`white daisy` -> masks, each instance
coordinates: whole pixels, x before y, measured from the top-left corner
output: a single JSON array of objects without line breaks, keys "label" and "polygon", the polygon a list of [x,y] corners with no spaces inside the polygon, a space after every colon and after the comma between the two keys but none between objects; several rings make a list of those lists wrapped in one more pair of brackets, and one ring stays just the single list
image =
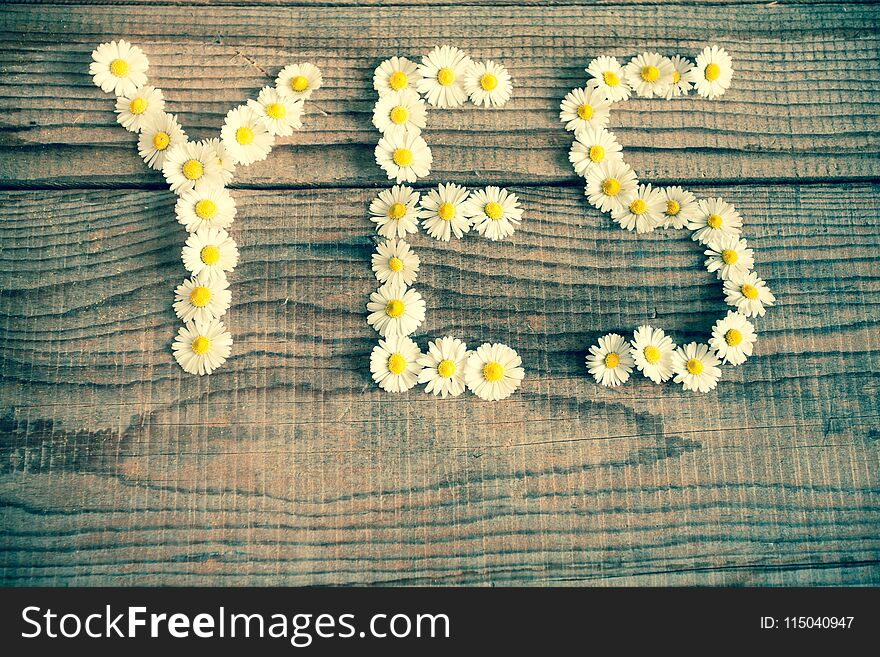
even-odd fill
[{"label": "white daisy", "polygon": [[386,136],[391,134],[402,136],[406,133],[420,134],[422,129],[426,127],[427,110],[424,102],[414,90],[407,88],[400,91],[393,91],[381,96],[375,104],[372,121],[374,126]]},{"label": "white daisy", "polygon": [[471,220],[473,227],[482,235],[493,241],[503,239],[514,234],[516,226],[521,223],[523,211],[519,204],[517,195],[505,189],[494,186],[489,186],[482,190],[473,191],[463,206],[463,211]]},{"label": "white daisy", "polygon": [[402,134],[390,134],[382,137],[375,149],[375,158],[377,163],[387,174],[389,179],[395,179],[397,183],[406,182],[414,182],[430,173],[432,158],[431,151],[424,139],[416,133],[404,133]]},{"label": "white daisy", "polygon": [[408,337],[395,335],[379,341],[378,345],[373,348],[370,359],[370,368],[373,380],[383,389],[389,392],[399,393],[410,389],[417,383],[422,366],[418,362],[421,355],[418,345]]},{"label": "white daisy", "polygon": [[395,185],[390,189],[381,191],[371,203],[369,209],[371,216],[371,221],[377,224],[377,233],[385,238],[404,237],[410,233],[416,233],[418,230],[416,209],[420,199],[420,195],[408,186]]},{"label": "white daisy", "polygon": [[667,100],[687,94],[692,87],[690,80],[690,72],[693,65],[689,59],[675,54],[670,60],[673,66],[673,75],[672,82],[663,97]]},{"label": "white daisy", "polygon": [[204,322],[194,321],[188,322],[178,330],[178,334],[172,346],[174,356],[180,366],[188,373],[200,375],[208,375],[223,364],[230,355],[233,339],[220,319],[212,319]]},{"label": "white daisy", "polygon": [[465,380],[469,389],[480,398],[487,401],[497,401],[509,397],[520,385],[525,373],[522,367],[522,361],[516,351],[501,343],[484,343],[475,351],[470,353],[465,368]]},{"label": "white daisy", "polygon": [[264,160],[268,155],[274,143],[274,137],[259,114],[246,105],[242,105],[229,111],[226,116],[224,124],[221,130],[221,140],[228,154],[236,164],[247,165]]},{"label": "white daisy", "polygon": [[373,86],[380,96],[391,91],[400,91],[407,88],[415,90],[421,77],[416,64],[405,57],[394,56],[382,62],[374,71]]},{"label": "white daisy", "polygon": [[239,251],[235,242],[223,228],[206,227],[190,233],[182,250],[182,260],[185,268],[193,274],[207,281],[212,281],[218,278],[224,278],[228,272],[232,272],[238,263]]},{"label": "white daisy", "polygon": [[634,333],[630,354],[637,369],[654,382],[658,384],[668,380],[673,375],[672,364],[672,355],[676,348],[672,340],[663,330],[644,325],[637,328]]},{"label": "white daisy", "polygon": [[282,69],[276,79],[276,89],[281,96],[289,97],[295,100],[307,100],[322,84],[322,76],[319,68],[309,62],[289,65]]},{"label": "white daisy", "polygon": [[378,245],[376,251],[372,256],[372,269],[377,279],[382,283],[401,283],[407,286],[411,285],[416,278],[420,265],[420,257],[412,251],[409,244],[403,240],[392,238]]},{"label": "white daisy", "polygon": [[590,347],[590,354],[586,359],[586,365],[589,372],[597,382],[606,387],[613,387],[618,386],[628,380],[634,364],[630,351],[630,345],[623,337],[617,334],[612,333],[599,338],[598,344]]},{"label": "white daisy", "polygon": [[753,352],[753,345],[757,338],[753,324],[747,320],[745,316],[737,312],[729,311],[725,318],[717,321],[713,327],[712,336],[709,340],[709,344],[723,362],[736,366],[744,363]]},{"label": "white daisy", "polygon": [[189,142],[184,142],[169,148],[166,152],[163,167],[163,174],[169,184],[172,191],[180,194],[195,188],[196,184],[212,186],[222,186],[222,179],[220,161],[215,149],[202,142],[195,143]]},{"label": "white daisy", "polygon": [[224,185],[229,184],[234,177],[235,171],[235,163],[232,157],[228,154],[224,145],[220,138],[210,138],[212,139],[201,140],[199,143],[215,150],[220,168],[220,174]]},{"label": "white daisy", "polygon": [[636,190],[620,197],[622,204],[611,211],[613,220],[626,230],[631,230],[635,229],[637,233],[645,233],[653,231],[655,227],[662,224],[665,216],[664,212],[667,207],[666,196],[662,188],[654,188],[650,183],[639,185]]},{"label": "white daisy", "polygon": [[482,105],[486,107],[500,107],[506,104],[511,96],[513,88],[512,79],[506,67],[491,60],[480,62],[474,64],[464,77],[464,87],[472,102],[478,106]]},{"label": "white daisy", "polygon": [[766,307],[775,305],[775,297],[766,285],[765,281],[758,276],[756,272],[753,271],[743,275],[736,275],[732,278],[724,282],[725,301],[730,305],[736,307],[739,312],[747,317],[764,316]]},{"label": "white daisy", "polygon": [[450,335],[428,343],[428,352],[419,358],[419,364],[424,368],[419,375],[419,383],[427,384],[426,392],[446,398],[448,396],[457,397],[463,392],[466,386],[465,375],[467,363],[470,354],[465,343]]},{"label": "white daisy", "polygon": [[685,390],[694,391],[705,393],[715,388],[722,372],[719,367],[720,361],[706,344],[700,344],[692,342],[687,345],[676,349],[672,356],[672,366],[675,373],[674,382],[682,383]]},{"label": "white daisy", "polygon": [[256,113],[263,121],[272,136],[289,136],[302,127],[301,117],[304,110],[304,103],[302,99],[298,99],[288,95],[282,95],[274,87],[266,86],[259,93],[257,100],[250,99],[247,103],[248,107]]},{"label": "white daisy", "polygon": [[418,67],[418,72],[421,77],[417,84],[417,90],[425,96],[431,105],[443,108],[448,107],[458,107],[466,100],[467,94],[464,88],[464,79],[466,74],[473,65],[471,58],[458,48],[444,45],[436,47],[427,55],[423,57],[422,62]]},{"label": "white daisy", "polygon": [[610,114],[610,104],[603,91],[595,87],[589,87],[583,88],[577,88],[568,93],[560,104],[560,120],[564,123],[567,130],[577,133],[587,129],[606,127]]},{"label": "white daisy", "polygon": [[383,337],[394,335],[409,335],[416,331],[425,319],[425,303],[421,295],[417,291],[407,288],[403,283],[386,283],[373,292],[367,305],[368,317],[367,322]]},{"label": "white daisy", "polygon": [[695,196],[690,192],[679,186],[671,186],[664,188],[666,200],[666,208],[664,212],[664,218],[663,227],[667,228],[671,227],[675,229],[684,228],[692,220],[698,217],[700,213]]},{"label": "white daisy", "polygon": [[601,56],[592,60],[585,71],[592,77],[597,87],[604,92],[607,98],[612,102],[625,101],[630,97],[631,89],[625,78],[624,70],[615,57]]},{"label": "white daisy", "polygon": [[193,189],[188,191],[179,196],[175,208],[175,212],[178,222],[184,226],[189,233],[208,227],[226,229],[231,225],[237,212],[235,203],[228,190],[222,187],[200,185]]},{"label": "white daisy", "polygon": [[161,90],[149,85],[145,85],[128,94],[124,94],[117,97],[116,106],[117,119],[118,123],[131,132],[139,132],[146,124],[151,123],[157,115],[164,113],[164,98]]},{"label": "white daisy", "polygon": [[614,134],[603,128],[590,128],[578,133],[569,153],[569,159],[576,173],[581,176],[586,177],[588,170],[607,160],[618,160],[622,158],[622,148]]},{"label": "white daisy", "polygon": [[418,214],[422,224],[426,231],[432,238],[443,241],[449,241],[454,233],[456,238],[460,238],[471,229],[471,219],[466,215],[464,205],[469,195],[468,189],[453,183],[443,184],[441,183],[436,190],[432,189],[422,197]]},{"label": "white daisy", "polygon": [[94,83],[105,92],[112,92],[118,96],[132,93],[147,82],[146,72],[149,67],[149,62],[141,49],[123,40],[101,44],[92,53],[92,61],[89,72],[93,77]]},{"label": "white daisy", "polygon": [[709,99],[714,99],[723,95],[729,87],[732,79],[733,72],[732,59],[723,47],[713,46],[705,48],[696,58],[696,65],[690,70],[689,79],[693,84],[698,94]]},{"label": "white daisy", "polygon": [[163,112],[153,116],[141,126],[141,131],[138,141],[138,152],[147,165],[156,170],[162,170],[167,152],[171,147],[187,142],[187,136],[174,115]]},{"label": "white daisy", "polygon": [[745,274],[754,267],[754,253],[752,249],[748,248],[746,240],[732,235],[726,235],[709,244],[709,248],[704,253],[708,258],[705,262],[708,272],[717,272],[717,277],[722,280],[727,280],[735,276],[740,276]]},{"label": "white daisy", "polygon": [[591,204],[601,211],[608,212],[614,209],[623,207],[623,199],[627,198],[637,190],[639,182],[633,169],[621,159],[606,159],[588,170],[585,193]]},{"label": "white daisy", "polygon": [[633,58],[625,67],[625,74],[628,83],[638,96],[649,98],[656,96],[661,97],[665,96],[669,86],[673,83],[674,75],[674,68],[671,61],[657,53],[650,53],[646,52]]},{"label": "white daisy", "polygon": [[703,244],[708,244],[719,239],[723,236],[737,236],[741,235],[742,219],[733,205],[726,202],[720,198],[698,200],[698,212],[695,218],[688,223],[688,228],[694,231],[691,238]]},{"label": "white daisy", "polygon": [[205,277],[193,277],[183,281],[175,290],[175,298],[174,309],[177,316],[185,322],[193,320],[202,322],[223,316],[231,304],[231,294],[228,288],[229,284],[225,277],[209,280]]}]

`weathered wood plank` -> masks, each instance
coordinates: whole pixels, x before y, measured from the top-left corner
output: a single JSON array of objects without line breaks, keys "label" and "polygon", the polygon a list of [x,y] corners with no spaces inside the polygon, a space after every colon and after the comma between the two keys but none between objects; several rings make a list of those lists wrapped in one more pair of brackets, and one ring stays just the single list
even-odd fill
[{"label": "weathered wood plank", "polygon": [[879,63],[876,5],[856,5],[845,11],[834,5],[710,6],[544,6],[536,7],[446,7],[439,23],[433,7],[199,7],[137,6],[5,6],[0,14],[0,121],[0,177],[7,186],[141,185],[162,183],[159,173],[145,171],[133,146],[133,137],[115,124],[111,101],[86,76],[90,50],[100,41],[123,36],[141,44],[152,58],[151,80],[165,90],[170,105],[194,137],[215,135],[227,110],[265,85],[283,64],[306,57],[322,66],[327,79],[303,131],[278,148],[266,162],[242,170],[237,182],[244,185],[383,185],[382,173],[371,160],[377,134],[370,128],[372,68],[391,54],[418,54],[445,40],[466,46],[475,57],[496,57],[507,63],[519,85],[513,101],[501,111],[433,111],[426,136],[435,153],[435,170],[429,182],[454,178],[476,182],[575,182],[565,156],[571,140],[556,120],[558,102],[568,89],[583,82],[583,66],[598,53],[629,56],[645,48],[694,54],[707,42],[720,43],[732,52],[738,72],[735,85],[722,100],[632,101],[615,110],[611,125],[630,152],[630,162],[654,181],[835,179],[875,179],[880,173],[880,117],[875,100]]}]

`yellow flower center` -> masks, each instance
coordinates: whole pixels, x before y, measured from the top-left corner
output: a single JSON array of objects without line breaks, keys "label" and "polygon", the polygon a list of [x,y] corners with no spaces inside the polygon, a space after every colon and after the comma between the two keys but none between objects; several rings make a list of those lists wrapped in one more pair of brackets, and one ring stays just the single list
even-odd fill
[{"label": "yellow flower center", "polygon": [[140,115],[144,113],[148,108],[148,104],[147,100],[141,97],[138,97],[131,100],[129,107],[131,113],[136,115]]},{"label": "yellow flower center", "polygon": [[742,341],[743,337],[741,332],[736,329],[729,329],[725,334],[725,340],[728,345],[734,347],[739,345]]},{"label": "yellow flower center", "polygon": [[604,148],[600,145],[594,145],[590,147],[589,154],[589,158],[592,162],[597,163],[601,162],[605,157],[606,152]]},{"label": "yellow flower center", "polygon": [[721,227],[723,222],[722,217],[717,214],[710,214],[707,220],[707,225],[713,229],[717,229]]},{"label": "yellow flower center", "polygon": [[402,203],[397,202],[391,205],[388,210],[388,214],[389,218],[395,220],[399,220],[404,217],[406,213],[407,207]]},{"label": "yellow flower center", "polygon": [[443,359],[438,365],[437,371],[439,375],[443,378],[451,378],[456,371],[456,366],[453,361],[448,359]]},{"label": "yellow flower center", "polygon": [[400,71],[396,71],[390,76],[389,81],[389,86],[394,90],[398,91],[403,89],[408,86],[408,76],[404,72]]},{"label": "yellow flower center", "polygon": [[686,365],[688,372],[693,375],[698,375],[702,373],[704,369],[704,365],[702,361],[698,359],[689,359]]},{"label": "yellow flower center", "polygon": [[620,83],[620,78],[615,72],[609,71],[603,72],[603,79],[606,85],[612,87],[617,87]]},{"label": "yellow flower center", "polygon": [[437,74],[437,79],[439,83],[443,86],[448,86],[452,84],[455,80],[455,74],[453,70],[447,67],[444,67],[439,70]]},{"label": "yellow flower center", "polygon": [[402,106],[396,106],[391,110],[390,115],[390,120],[395,124],[399,125],[404,124],[408,120],[409,116],[409,111],[406,107]]},{"label": "yellow flower center", "polygon": [[455,216],[455,207],[452,203],[444,202],[439,206],[437,211],[439,218],[445,221],[451,221]]},{"label": "yellow flower center", "polygon": [[717,80],[720,76],[721,72],[720,66],[715,62],[708,64],[705,68],[704,72],[705,78],[709,81],[713,81]]},{"label": "yellow flower center", "polygon": [[388,364],[388,368],[394,375],[401,375],[405,371],[407,364],[405,357],[398,353],[394,353],[389,357]]},{"label": "yellow flower center", "polygon": [[650,345],[643,350],[643,354],[646,361],[651,364],[655,364],[659,362],[661,358],[661,353],[658,347]]},{"label": "yellow flower center", "polygon": [[616,196],[620,192],[621,188],[621,183],[617,179],[613,178],[609,178],[604,181],[602,185],[602,189],[604,194],[608,196]]},{"label": "yellow flower center", "polygon": [[734,265],[738,261],[739,257],[738,253],[732,249],[727,249],[722,252],[721,257],[725,264],[730,265]]},{"label": "yellow flower center", "polygon": [[195,212],[198,217],[203,220],[209,220],[215,216],[217,211],[217,205],[212,199],[202,199],[195,204]]},{"label": "yellow flower center", "polygon": [[386,305],[386,313],[389,317],[394,318],[399,318],[404,314],[405,310],[405,305],[402,300],[396,299],[388,301]]},{"label": "yellow flower center", "polygon": [[680,203],[674,200],[668,200],[667,203],[666,214],[670,216],[676,216],[680,212],[681,208]]},{"label": "yellow flower center", "polygon": [[681,76],[680,72],[678,70],[674,70],[673,75],[673,82],[674,84],[678,84],[680,82]]},{"label": "yellow flower center", "polygon": [[209,303],[212,297],[211,291],[208,287],[200,286],[196,286],[191,292],[189,297],[192,304],[198,307],[204,307]]},{"label": "yellow flower center", "polygon": [[741,293],[747,298],[751,300],[757,299],[759,295],[758,289],[754,286],[747,283],[741,286]]},{"label": "yellow flower center", "polygon": [[302,75],[298,75],[291,79],[291,88],[296,92],[302,92],[306,90],[309,86],[309,82],[306,76]]},{"label": "yellow flower center", "polygon": [[592,117],[593,113],[593,107],[586,103],[579,106],[577,110],[578,116],[583,120],[588,120]]},{"label": "yellow flower center", "polygon": [[501,219],[504,213],[504,210],[501,204],[493,201],[486,204],[484,208],[484,212],[492,221]]},{"label": "yellow flower center", "polygon": [[393,154],[393,160],[398,167],[410,167],[414,158],[412,151],[406,148],[397,148]]},{"label": "yellow flower center", "polygon": [[606,355],[604,362],[606,368],[612,369],[616,368],[620,363],[620,357],[616,352],[611,352]]},{"label": "yellow flower center", "polygon": [[190,180],[196,180],[202,177],[204,171],[202,163],[198,160],[194,159],[190,159],[185,162],[183,166],[182,171],[185,177]]},{"label": "yellow flower center", "polygon": [[203,263],[210,266],[216,264],[220,258],[220,251],[218,247],[214,245],[208,245],[203,247],[200,253],[200,257]]},{"label": "yellow flower center", "polygon": [[129,70],[129,66],[128,62],[122,59],[116,59],[111,62],[110,67],[110,71],[114,76],[119,77],[127,77]]},{"label": "yellow flower center", "polygon": [[272,103],[266,106],[266,113],[270,118],[278,120],[286,117],[287,110],[284,104],[280,103]]},{"label": "yellow flower center", "polygon": [[211,344],[211,340],[204,336],[198,336],[192,341],[191,346],[192,350],[195,354],[202,355],[206,354],[210,348]]},{"label": "yellow flower center", "polygon": [[388,265],[391,270],[395,272],[399,272],[403,270],[404,266],[403,262],[399,257],[394,256],[389,259]]},{"label": "yellow flower center", "polygon": [[487,91],[492,91],[497,88],[498,84],[498,78],[493,74],[487,72],[481,76],[480,80],[480,84],[483,89]]},{"label": "yellow flower center", "polygon": [[632,201],[629,206],[631,213],[637,215],[641,215],[646,213],[648,208],[646,203],[643,199],[637,198]]},{"label": "yellow flower center", "polygon": [[484,379],[490,382],[495,382],[499,381],[504,377],[505,371],[503,366],[499,363],[494,361],[485,364],[482,371]]},{"label": "yellow flower center", "polygon": [[254,133],[251,128],[246,126],[242,126],[237,129],[235,134],[236,140],[239,144],[244,145],[249,145],[253,142],[254,138]]},{"label": "yellow flower center", "polygon": [[660,72],[657,66],[649,65],[642,67],[641,72],[641,76],[644,81],[649,82],[656,82],[659,78]]},{"label": "yellow flower center", "polygon": [[165,132],[157,132],[154,136],[152,141],[153,145],[156,150],[163,151],[169,146],[170,142],[170,136]]}]

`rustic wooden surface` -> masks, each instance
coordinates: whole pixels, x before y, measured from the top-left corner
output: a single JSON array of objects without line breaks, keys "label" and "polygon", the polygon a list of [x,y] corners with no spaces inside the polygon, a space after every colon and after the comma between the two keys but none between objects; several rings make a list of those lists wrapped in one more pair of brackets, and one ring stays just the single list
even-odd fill
[{"label": "rustic wooden surface", "polygon": [[[879,8],[873,4],[632,3],[604,6],[541,2],[499,7],[418,1],[386,7],[309,2],[236,2],[238,6],[7,4],[0,9],[0,574],[5,585],[262,584],[880,584],[880,273]],[[419,284],[430,308],[420,341],[452,331],[472,342],[501,340],[520,350],[529,373],[520,393],[500,404],[483,403],[470,396],[440,402],[418,390],[393,398],[370,383],[367,356],[375,340],[362,309],[373,282],[366,204],[384,182],[372,159],[370,70],[390,54],[417,54],[442,41],[506,62],[517,81],[516,97],[503,111],[434,111],[427,137],[435,152],[435,173],[427,182],[505,183],[522,195],[528,218],[512,240],[498,245],[474,238],[443,246],[421,235],[412,241],[426,263]],[[582,369],[584,351],[600,334],[650,321],[672,330],[680,342],[699,339],[726,310],[719,286],[700,268],[701,254],[684,234],[630,235],[588,207],[565,159],[570,138],[556,121],[558,102],[596,54],[631,55],[646,48],[693,55],[707,42],[730,49],[739,73],[723,100],[632,101],[616,109],[611,122],[643,180],[687,183],[698,195],[721,194],[741,208],[759,265],[780,301],[758,324],[757,354],[743,368],[727,368],[718,391],[701,397],[639,378],[617,390],[598,389]],[[239,217],[232,230],[243,250],[228,321],[236,340],[234,359],[209,379],[184,375],[172,360],[171,289],[182,278],[172,193],[138,160],[132,137],[115,124],[111,99],[94,87],[86,71],[94,44],[121,36],[143,46],[151,60],[151,76],[193,137],[213,136],[227,109],[253,94],[290,60],[313,59],[326,75],[302,131],[236,180]]]}]

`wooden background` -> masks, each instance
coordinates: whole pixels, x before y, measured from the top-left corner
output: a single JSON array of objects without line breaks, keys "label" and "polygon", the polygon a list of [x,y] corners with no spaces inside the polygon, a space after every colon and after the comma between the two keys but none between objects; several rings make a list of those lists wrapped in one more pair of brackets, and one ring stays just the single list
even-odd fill
[{"label": "wooden background", "polygon": [[[266,584],[687,585],[880,584],[880,272],[880,102],[880,5],[766,2],[509,3],[404,1],[391,3],[239,2],[222,3],[4,4],[0,11],[0,575],[5,585]],[[515,97],[502,111],[434,111],[426,135],[436,159],[427,187],[441,181],[507,185],[522,196],[527,218],[512,240],[497,245],[475,237],[444,246],[421,235],[412,241],[425,262],[419,285],[430,307],[419,342],[451,332],[471,342],[503,340],[523,355],[528,375],[520,392],[503,403],[484,403],[469,395],[441,402],[416,389],[397,397],[383,393],[369,380],[368,355],[377,338],[365,322],[364,303],[373,287],[368,200],[386,183],[373,161],[371,70],[386,56],[419,54],[446,42],[506,63],[517,81]],[[588,206],[566,160],[570,137],[556,120],[560,97],[584,80],[583,67],[600,53],[627,58],[645,49],[693,56],[709,42],[729,49],[738,72],[722,100],[630,101],[613,110],[612,125],[643,181],[686,184],[699,195],[721,194],[741,210],[759,265],[780,301],[758,324],[757,354],[743,368],[726,368],[718,390],[703,397],[638,377],[620,389],[600,389],[586,376],[582,357],[599,335],[653,321],[683,342],[703,338],[727,306],[686,233],[627,234]],[[150,76],[193,138],[215,136],[227,110],[254,94],[288,62],[312,59],[326,75],[301,131],[262,163],[240,171],[233,191],[240,211],[232,232],[242,249],[228,322],[237,342],[233,360],[209,379],[184,375],[169,352],[177,324],[171,306],[184,234],[173,215],[174,196],[137,156],[134,137],[116,125],[112,101],[86,75],[95,45],[121,36],[143,47],[151,61]]]}]

